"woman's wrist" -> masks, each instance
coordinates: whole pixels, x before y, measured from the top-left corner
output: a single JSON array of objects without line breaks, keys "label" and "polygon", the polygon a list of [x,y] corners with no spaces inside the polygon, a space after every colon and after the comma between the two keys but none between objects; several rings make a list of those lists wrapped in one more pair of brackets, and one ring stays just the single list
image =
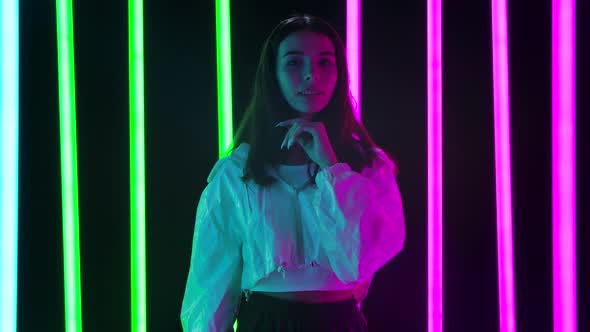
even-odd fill
[{"label": "woman's wrist", "polygon": [[333,158],[329,160],[321,164],[320,163],[320,168],[323,169],[334,165],[338,163],[338,160],[335,158]]}]

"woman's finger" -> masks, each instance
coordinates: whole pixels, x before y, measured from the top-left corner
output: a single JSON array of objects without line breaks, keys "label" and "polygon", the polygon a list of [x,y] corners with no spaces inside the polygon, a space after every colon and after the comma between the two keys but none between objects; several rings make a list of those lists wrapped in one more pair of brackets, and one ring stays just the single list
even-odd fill
[{"label": "woman's finger", "polygon": [[291,137],[295,127],[297,126],[297,123],[296,123],[292,125],[287,132],[283,140],[283,142],[281,145],[281,149],[283,149],[283,147],[287,146],[288,143],[290,138]]},{"label": "woman's finger", "polygon": [[284,138],[281,144],[281,149],[282,149],[286,146],[289,136],[288,131]]},{"label": "woman's finger", "polygon": [[287,144],[287,148],[289,149],[293,143],[297,138],[297,137],[299,134],[303,129],[299,127],[298,128],[294,130],[294,131],[289,139],[288,143]]}]

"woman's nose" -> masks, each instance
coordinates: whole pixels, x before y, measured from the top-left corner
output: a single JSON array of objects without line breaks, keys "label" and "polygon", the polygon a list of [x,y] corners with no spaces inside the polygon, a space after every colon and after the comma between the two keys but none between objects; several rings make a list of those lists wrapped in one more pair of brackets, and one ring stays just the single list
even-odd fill
[{"label": "woman's nose", "polygon": [[318,80],[318,75],[314,73],[313,73],[310,71],[308,71],[304,76],[305,80],[308,81],[314,79],[314,80]]},{"label": "woman's nose", "polygon": [[318,78],[318,73],[317,68],[313,68],[316,67],[312,64],[307,64],[307,66],[304,66],[304,77],[306,81],[313,80],[311,79],[317,80]]}]

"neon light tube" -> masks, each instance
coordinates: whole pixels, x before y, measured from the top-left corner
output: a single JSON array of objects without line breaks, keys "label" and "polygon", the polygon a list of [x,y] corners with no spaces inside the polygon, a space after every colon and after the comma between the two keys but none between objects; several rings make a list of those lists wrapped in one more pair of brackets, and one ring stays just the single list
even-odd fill
[{"label": "neon light tube", "polygon": [[64,268],[65,318],[66,331],[71,332],[82,331],[82,314],[80,270],[79,224],[78,187],[77,162],[76,114],[74,44],[72,0],[57,0],[57,9],[58,49],[60,119],[60,132],[62,192],[63,234]]},{"label": "neon light tube", "polygon": [[353,109],[355,117],[360,124],[361,120],[361,104],[360,69],[361,47],[361,0],[347,0],[347,24],[346,43],[348,67],[349,71],[350,90],[352,96],[356,102],[356,109]]},{"label": "neon light tube", "polygon": [[220,159],[227,156],[227,150],[232,144],[233,137],[232,110],[232,87],[231,64],[231,51],[230,0],[215,0],[216,18],[216,46],[217,68],[218,109],[218,146]]},{"label": "neon light tube", "polygon": [[[361,107],[360,74],[361,40],[361,0],[347,0],[347,9],[346,13],[347,17],[346,29],[347,27],[346,38],[346,47],[349,76],[350,92],[356,103],[356,108],[352,109],[357,122],[361,123]],[[361,304],[359,301],[358,307],[360,310]]]},{"label": "neon light tube", "polygon": [[498,275],[500,328],[501,332],[516,332],[515,319],[514,276],[513,257],[511,175],[510,132],[509,85],[508,52],[507,13],[506,0],[492,0],[493,67],[495,150],[497,233]]},{"label": "neon light tube", "polygon": [[0,100],[0,241],[0,302],[0,330],[10,332],[16,332],[17,310],[18,228],[18,156],[19,94],[18,90],[19,84],[18,62],[19,56],[19,8],[17,0],[0,0]]},{"label": "neon light tube", "polygon": [[553,0],[552,7],[552,186],[553,250],[553,288],[554,332],[575,332],[577,328],[576,299],[576,222],[575,153],[575,0]]},{"label": "neon light tube", "polygon": [[132,332],[146,332],[147,328],[146,287],[145,211],[145,162],[144,119],[144,59],[143,36],[143,0],[129,0],[128,4],[129,44],[129,61],[130,139],[130,203],[131,265],[131,318]]},{"label": "neon light tube", "polygon": [[443,171],[442,157],[442,33],[442,0],[427,0],[427,52],[428,116],[428,130],[428,244],[428,332],[442,332],[442,288],[443,284],[442,265],[442,219],[443,215],[442,206]]},{"label": "neon light tube", "polygon": [[[215,0],[216,46],[217,93],[218,99],[218,150],[220,159],[228,155],[227,150],[233,143],[233,132],[232,91],[231,58],[231,31],[230,0]],[[233,325],[234,331],[237,331],[238,323],[236,319]]]}]

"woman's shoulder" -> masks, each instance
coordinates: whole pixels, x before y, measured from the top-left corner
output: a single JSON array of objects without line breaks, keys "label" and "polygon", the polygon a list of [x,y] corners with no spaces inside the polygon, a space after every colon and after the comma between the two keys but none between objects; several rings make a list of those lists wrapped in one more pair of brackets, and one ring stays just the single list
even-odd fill
[{"label": "woman's shoulder", "polygon": [[243,170],[247,160],[250,148],[249,144],[244,142],[235,148],[231,150],[230,154],[224,157],[219,159],[213,166],[207,179],[207,183],[211,183],[216,176],[220,175],[234,177],[243,175]]},{"label": "woman's shoulder", "polygon": [[364,159],[369,161],[364,169],[366,171],[370,173],[381,172],[395,172],[397,166],[395,160],[392,156],[391,152],[386,149],[382,147],[377,145],[373,145],[366,148],[363,147],[359,140],[355,140],[356,148],[363,157]]},{"label": "woman's shoulder", "polygon": [[365,146],[357,136],[353,134],[353,147],[362,158],[364,160],[368,160],[372,161],[368,164],[375,164],[375,162],[384,162],[388,160],[391,161],[391,159],[388,152],[381,147],[376,145]]}]

